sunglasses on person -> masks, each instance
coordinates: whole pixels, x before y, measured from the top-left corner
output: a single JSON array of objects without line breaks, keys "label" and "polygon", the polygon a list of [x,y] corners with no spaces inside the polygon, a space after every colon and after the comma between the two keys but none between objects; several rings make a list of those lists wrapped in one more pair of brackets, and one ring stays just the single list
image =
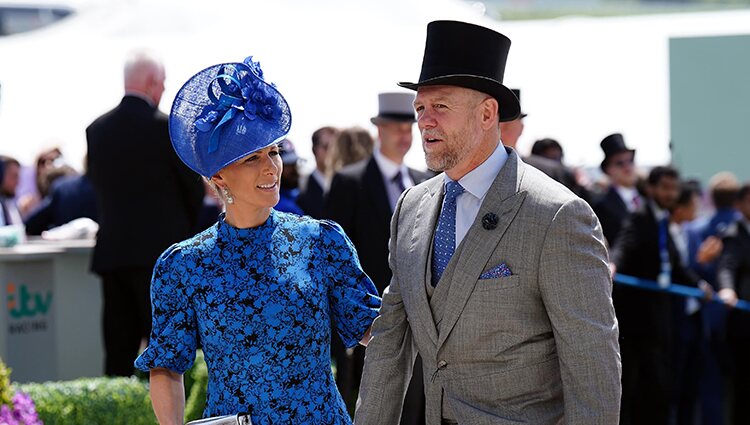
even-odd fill
[{"label": "sunglasses on person", "polygon": [[623,167],[634,164],[634,160],[633,158],[630,158],[626,159],[621,159],[616,161],[612,161],[611,164],[618,167]]}]

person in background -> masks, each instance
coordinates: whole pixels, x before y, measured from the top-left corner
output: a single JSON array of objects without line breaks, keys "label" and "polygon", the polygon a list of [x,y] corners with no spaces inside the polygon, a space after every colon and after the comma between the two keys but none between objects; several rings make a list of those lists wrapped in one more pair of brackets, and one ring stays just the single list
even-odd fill
[{"label": "person in background", "polygon": [[[719,291],[716,273],[719,258],[723,249],[722,238],[725,232],[741,217],[735,206],[740,184],[737,178],[730,172],[719,172],[711,177],[708,184],[710,199],[714,209],[713,214],[697,220],[691,226],[690,232],[693,242],[692,246],[697,247],[691,259],[691,264],[701,277],[713,285],[714,291]],[[703,317],[705,324],[704,352],[700,386],[700,397],[702,425],[724,425],[726,413],[725,405],[727,397],[725,377],[731,373],[731,358],[727,344],[727,317],[729,312],[724,306],[717,303],[708,303],[703,306]]]},{"label": "person in background", "polygon": [[[613,298],[620,329],[620,344],[623,368],[622,381],[623,390],[621,423],[634,425],[649,424],[659,425],[667,423],[670,413],[670,403],[673,395],[676,327],[672,306],[685,300],[667,293],[646,291],[641,289],[614,285]],[[681,186],[679,173],[675,168],[659,166],[652,169],[648,177],[647,190],[651,199],[628,217],[611,252],[611,260],[614,264],[616,272],[666,285],[673,283],[698,287],[709,297],[714,294],[709,285],[683,263],[669,228],[670,211],[675,205],[680,195]],[[622,160],[631,161],[631,157]]]},{"label": "person in background", "polygon": [[279,211],[292,213],[304,216],[304,212],[297,203],[297,199],[299,195],[299,185],[300,177],[298,167],[299,158],[296,153],[293,143],[288,139],[284,139],[279,144],[280,154],[283,167],[280,184],[280,199],[275,209]]},{"label": "person in background", "polygon": [[[388,264],[388,242],[390,234],[390,224],[395,205],[404,190],[430,178],[430,174],[407,167],[404,163],[404,158],[412,144],[412,133],[415,116],[413,106],[414,94],[405,92],[389,92],[378,94],[378,114],[370,119],[378,130],[378,144],[371,156],[341,169],[334,177],[326,201],[327,217],[339,223],[354,243],[365,271],[372,279],[381,295],[391,280],[391,271]],[[355,406],[364,360],[364,349],[357,348],[354,353],[342,353],[336,360],[341,374],[338,380],[342,394],[352,410]],[[401,424],[424,423],[421,374],[412,381]]]},{"label": "person in background", "polygon": [[360,127],[352,127],[341,130],[331,146],[327,159],[327,167],[328,178],[332,179],[335,174],[342,168],[346,166],[368,158],[372,154],[375,144],[374,140],[367,130]]},{"label": "person in background", "polygon": [[[693,425],[699,398],[699,386],[703,360],[703,306],[698,299],[691,297],[675,297],[673,307],[675,330],[675,352],[671,359],[673,367],[673,409],[676,413],[676,425]],[[695,273],[691,260],[695,255],[697,248],[691,233],[690,223],[696,219],[701,199],[699,188],[694,182],[685,181],[681,185],[679,195],[669,214],[669,235],[674,244],[681,266]]]},{"label": "person in background", "polygon": [[0,209],[2,209],[2,214],[0,214],[0,225],[17,225],[24,224],[15,201],[17,187],[19,182],[19,175],[21,166],[19,161],[11,157],[0,155],[0,160],[3,169],[2,178],[0,182]]},{"label": "person in background", "polygon": [[[24,220],[39,204],[39,203],[49,195],[51,187],[51,181],[49,173],[55,170],[59,170],[65,167],[70,168],[64,161],[62,151],[57,147],[53,147],[43,150],[37,155],[33,172],[33,191],[22,194],[19,194],[18,201],[19,210]],[[22,170],[21,178],[24,178],[26,170]]]},{"label": "person in background", "polygon": [[[585,187],[578,183],[576,175],[574,171],[568,168],[559,161],[553,160],[536,154],[532,151],[531,155],[521,158],[524,162],[540,170],[569,189],[584,200],[588,200],[589,194]],[[502,143],[507,146],[517,150],[518,141],[524,130],[525,126],[523,120],[528,114],[522,112],[519,116],[512,120],[500,123],[500,130]],[[520,89],[510,89],[521,103],[521,93]]]},{"label": "person in background", "polygon": [[[84,159],[84,174],[76,174],[59,177],[52,182],[50,193],[29,215],[25,221],[26,235],[41,235],[43,231],[63,225],[75,219],[84,217],[98,222],[96,207],[96,196],[92,185],[86,173],[86,164]],[[51,176],[55,173],[51,172],[47,176]]]},{"label": "person in background", "polygon": [[312,150],[316,163],[316,167],[313,171],[307,178],[306,182],[297,199],[297,203],[307,215],[317,219],[323,218],[325,209],[325,194],[328,192],[329,186],[327,167],[328,162],[327,159],[330,149],[338,136],[339,130],[333,127],[328,126],[317,129],[312,135]]},{"label": "person in background", "polygon": [[549,138],[545,138],[536,141],[532,147],[531,154],[538,156],[560,163],[562,163],[563,155],[563,149],[557,140]]},{"label": "person in background", "polygon": [[[750,300],[750,184],[745,184],[738,190],[735,206],[741,216],[726,229],[723,239],[723,250],[717,266],[717,280],[720,289],[717,296],[731,307],[736,305],[738,299]],[[727,339],[732,357],[732,369],[729,377],[733,394],[732,411],[735,424],[750,424],[750,407],[747,402],[750,398],[750,313],[744,311],[732,310],[729,315],[727,327]]]},{"label": "person in background", "polygon": [[86,130],[88,153],[88,175],[96,196],[99,229],[92,259],[92,269],[102,279],[105,375],[130,376],[134,371],[133,363],[144,339],[148,338],[151,325],[149,286],[154,265],[160,253],[172,244],[189,236],[195,225],[203,196],[203,187],[199,177],[183,164],[172,149],[168,134],[167,117],[157,109],[164,89],[165,71],[161,62],[148,52],[134,52],[127,60],[124,67],[124,95],[118,106],[96,119]]},{"label": "person in background", "polygon": [[161,425],[183,425],[184,395],[183,373],[191,367],[200,341],[209,370],[205,416],[235,415],[246,411],[254,425],[301,424],[351,425],[351,421],[332,375],[329,349],[332,319],[347,348],[369,340],[369,328],[381,303],[375,287],[360,266],[354,247],[338,224],[276,210],[283,164],[278,143],[288,134],[292,118],[289,106],[279,90],[265,80],[259,63],[249,57],[240,63],[225,63],[209,67],[189,79],[176,96],[169,122],[174,148],[188,166],[209,181],[225,202],[226,211],[215,225],[189,239],[173,245],[162,254],[154,270],[152,287],[153,329],[148,346],[136,362],[137,367],[150,372],[150,392],[155,413]]},{"label": "person in background", "polygon": [[627,147],[622,135],[617,132],[604,138],[600,144],[605,156],[600,166],[601,170],[608,176],[610,183],[609,187],[605,194],[592,202],[592,206],[600,221],[610,249],[615,246],[618,237],[624,223],[631,213],[645,205],[645,199],[638,190],[636,186],[638,178],[634,161],[636,151]]}]

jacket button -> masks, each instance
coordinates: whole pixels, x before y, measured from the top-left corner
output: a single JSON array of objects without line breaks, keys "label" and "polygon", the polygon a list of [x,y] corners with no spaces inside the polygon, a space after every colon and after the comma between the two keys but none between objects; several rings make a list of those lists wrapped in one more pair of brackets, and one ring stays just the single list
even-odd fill
[{"label": "jacket button", "polygon": [[447,366],[447,362],[444,360],[440,360],[437,365],[438,367],[438,369],[442,369],[446,367]]}]

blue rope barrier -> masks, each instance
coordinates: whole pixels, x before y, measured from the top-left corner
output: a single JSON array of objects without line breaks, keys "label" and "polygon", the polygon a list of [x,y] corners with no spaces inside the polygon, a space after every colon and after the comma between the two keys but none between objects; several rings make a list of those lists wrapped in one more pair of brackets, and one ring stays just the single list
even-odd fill
[{"label": "blue rope barrier", "polygon": [[[700,299],[704,299],[704,293],[700,289],[683,285],[673,284],[673,283],[666,287],[661,287],[655,281],[638,278],[632,276],[616,273],[614,277],[614,282],[620,284],[646,290],[669,293],[687,297],[692,297]],[[733,308],[750,312],[750,302],[743,300],[738,300],[737,305]],[[710,300],[713,302],[724,304],[722,300],[715,296]]]}]

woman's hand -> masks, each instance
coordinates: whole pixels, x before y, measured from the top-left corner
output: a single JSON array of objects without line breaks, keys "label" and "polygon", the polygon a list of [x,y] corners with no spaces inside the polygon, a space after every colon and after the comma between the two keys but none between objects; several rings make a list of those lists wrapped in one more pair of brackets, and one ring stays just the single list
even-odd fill
[{"label": "woman's hand", "polygon": [[153,408],[158,421],[160,425],[183,425],[184,421],[185,397],[184,393],[183,376],[171,370],[162,368],[156,368],[150,370],[150,392]]}]

